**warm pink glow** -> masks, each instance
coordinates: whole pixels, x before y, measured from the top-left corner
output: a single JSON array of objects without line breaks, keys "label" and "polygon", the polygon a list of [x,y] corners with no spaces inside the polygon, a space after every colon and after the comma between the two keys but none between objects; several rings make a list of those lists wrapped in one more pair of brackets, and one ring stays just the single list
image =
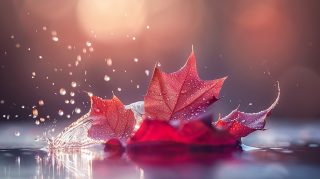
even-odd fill
[{"label": "warm pink glow", "polygon": [[77,13],[78,21],[80,25],[83,29],[86,34],[96,36],[97,39],[102,41],[109,40],[116,37],[120,37],[122,38],[130,36],[132,38],[139,33],[142,28],[146,26],[145,21],[146,16],[145,3],[144,1],[139,1],[135,0],[131,1],[123,0],[81,0],[78,2]]}]

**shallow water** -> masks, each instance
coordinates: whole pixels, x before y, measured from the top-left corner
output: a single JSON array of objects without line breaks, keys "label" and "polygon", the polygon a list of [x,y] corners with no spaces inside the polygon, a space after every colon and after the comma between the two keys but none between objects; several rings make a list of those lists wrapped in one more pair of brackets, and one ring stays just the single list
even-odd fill
[{"label": "shallow water", "polygon": [[[122,154],[103,151],[103,146],[75,151],[51,152],[37,148],[13,148],[5,144],[9,136],[0,138],[0,174],[0,178],[101,178],[123,179],[132,178],[146,179],[163,178],[185,179],[198,178],[211,179],[244,178],[248,179],[271,178],[317,178],[320,174],[320,155],[319,134],[318,130],[320,125],[316,123],[306,125],[287,123],[280,123],[273,119],[267,127],[271,130],[255,133],[243,140],[245,144],[261,147],[262,148],[251,148],[243,147],[244,150],[227,150],[223,149],[212,152],[184,152],[155,154],[149,153],[126,153]],[[12,140],[18,138],[12,136]],[[11,140],[10,145],[14,146]],[[24,146],[28,146],[27,141]]]}]

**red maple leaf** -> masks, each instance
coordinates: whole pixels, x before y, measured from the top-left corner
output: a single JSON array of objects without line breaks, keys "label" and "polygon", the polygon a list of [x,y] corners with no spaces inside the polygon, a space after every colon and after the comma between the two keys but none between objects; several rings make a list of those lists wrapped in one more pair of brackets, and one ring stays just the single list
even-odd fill
[{"label": "red maple leaf", "polygon": [[192,52],[188,59],[187,63],[182,68],[176,72],[168,74],[161,71],[157,68],[155,68],[147,93],[144,99],[145,114],[147,118],[165,120],[173,120],[177,119],[182,120],[188,120],[193,118],[204,111],[208,106],[217,101],[219,93],[224,81],[227,78],[223,78],[216,80],[210,80],[204,81],[199,78],[196,68],[196,63],[194,53]]},{"label": "red maple leaf", "polygon": [[275,107],[279,100],[280,96],[280,91],[279,82],[278,85],[278,94],[276,99],[270,107],[264,110],[257,113],[247,113],[239,111],[239,107],[223,118],[219,119],[218,120],[214,125],[216,126],[214,127],[220,128],[224,130],[226,130],[232,135],[237,138],[239,138],[244,137],[253,132],[257,130],[264,130],[264,127],[266,123],[266,117],[270,114],[272,109]]},{"label": "red maple leaf", "polygon": [[123,103],[114,95],[112,99],[108,100],[103,99],[96,96],[91,96],[91,109],[89,113],[89,118],[93,118],[93,123],[88,132],[88,137],[98,140],[103,140],[105,141],[112,138],[116,138],[121,139],[126,138],[130,136],[133,130],[135,124],[135,120],[133,112],[129,109],[125,109]]},{"label": "red maple leaf", "polygon": [[245,113],[236,109],[230,113],[230,114],[214,123],[212,121],[212,117],[203,117],[187,121],[185,120],[173,121],[153,120],[145,119],[138,130],[130,139],[128,143],[130,147],[137,147],[154,145],[157,146],[168,146],[168,144],[177,143],[190,145],[205,146],[235,146],[239,144],[240,139],[257,130],[262,130],[264,129],[266,117],[270,114],[271,110],[275,107],[278,102],[280,94],[280,90],[278,85],[278,96],[272,105],[267,109],[257,113]]}]

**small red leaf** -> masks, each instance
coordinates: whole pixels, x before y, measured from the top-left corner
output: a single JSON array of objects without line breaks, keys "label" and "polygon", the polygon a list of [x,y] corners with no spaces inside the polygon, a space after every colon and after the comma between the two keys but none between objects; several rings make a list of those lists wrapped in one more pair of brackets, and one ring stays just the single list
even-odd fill
[{"label": "small red leaf", "polygon": [[208,106],[217,101],[219,93],[224,81],[227,78],[223,78],[216,80],[201,80],[198,75],[196,68],[196,61],[193,51],[188,59],[187,63],[179,71],[168,74],[161,71],[157,68],[155,68],[147,93],[144,99],[145,105],[145,114],[147,118],[163,120],[173,120],[177,119],[182,120],[188,120],[193,118],[205,110]]},{"label": "small red leaf", "polygon": [[266,122],[266,117],[270,114],[271,110],[275,107],[279,100],[280,94],[280,88],[278,83],[278,95],[276,99],[273,103],[269,108],[264,110],[257,113],[245,113],[238,110],[238,108],[234,110],[228,115],[225,117],[220,119],[215,123],[215,127],[220,128],[226,130],[232,135],[237,138],[239,138],[244,137],[253,132],[257,130],[263,130]]},{"label": "small red leaf", "polygon": [[125,109],[123,103],[115,96],[110,100],[105,100],[95,96],[91,97],[91,109],[89,113],[89,118],[93,118],[93,123],[88,132],[88,137],[98,140],[107,140],[111,138],[127,138],[132,132],[135,124],[135,120],[133,112],[129,109]]}]

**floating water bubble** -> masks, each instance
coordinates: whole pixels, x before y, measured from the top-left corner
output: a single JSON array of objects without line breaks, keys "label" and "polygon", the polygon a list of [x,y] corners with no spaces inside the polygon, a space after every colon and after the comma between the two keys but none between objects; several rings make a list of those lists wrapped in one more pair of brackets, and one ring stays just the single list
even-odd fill
[{"label": "floating water bubble", "polygon": [[37,117],[39,112],[37,112],[39,111],[35,108],[32,109],[32,114],[33,118],[36,118]]},{"label": "floating water bubble", "polygon": [[36,72],[32,72],[32,77],[33,79],[36,75]]},{"label": "floating water bubble", "polygon": [[19,131],[15,131],[14,135],[18,137],[21,135]]},{"label": "floating water bubble", "polygon": [[157,64],[158,67],[161,67],[161,63],[159,61]]},{"label": "floating water bubble", "polygon": [[148,77],[150,73],[150,71],[149,70],[145,70],[145,73]]},{"label": "floating water bubble", "polygon": [[43,56],[39,55],[41,56],[38,56],[39,59],[43,59]]},{"label": "floating water bubble", "polygon": [[136,37],[132,37],[132,40],[136,40]]},{"label": "floating water bubble", "polygon": [[78,114],[81,113],[81,109],[79,108],[75,108],[75,112]]},{"label": "floating water bubble", "polygon": [[41,122],[45,122],[45,118],[41,117],[40,120]]},{"label": "floating water bubble", "polygon": [[0,100],[0,104],[4,104],[6,102],[4,100]]},{"label": "floating water bubble", "polygon": [[82,58],[81,55],[77,55],[76,59],[78,60],[76,61],[81,61]]},{"label": "floating water bubble", "polygon": [[254,103],[249,103],[249,106],[252,106],[253,104]]},{"label": "floating water bubble", "polygon": [[59,40],[60,39],[56,36],[52,37],[52,39],[54,42],[58,42]]},{"label": "floating water bubble", "polygon": [[112,66],[112,59],[110,58],[109,57],[106,61],[108,66]]},{"label": "floating water bubble", "polygon": [[112,79],[107,75],[105,75],[104,78],[105,81],[110,81]]},{"label": "floating water bubble", "polygon": [[77,83],[73,81],[72,83],[71,81],[71,85],[73,88],[77,87]]},{"label": "floating water bubble", "polygon": [[122,90],[119,86],[117,89],[119,92],[122,91]]},{"label": "floating water bubble", "polygon": [[46,31],[48,29],[46,28],[48,27],[44,26],[42,27],[43,31]]},{"label": "floating water bubble", "polygon": [[70,92],[70,96],[74,97],[75,96],[75,92]]},{"label": "floating water bubble", "polygon": [[69,100],[65,100],[65,103],[68,104],[69,104]]},{"label": "floating water bubble", "polygon": [[93,95],[93,93],[92,92],[88,92],[86,93],[90,96],[88,97],[92,97]]},{"label": "floating water bubble", "polygon": [[38,103],[41,107],[42,106],[44,105],[44,101],[43,100],[39,100]]},{"label": "floating water bubble", "polygon": [[75,100],[73,99],[71,99],[70,102],[70,104],[75,104]]},{"label": "floating water bubble", "polygon": [[38,121],[37,119],[35,122],[36,125],[39,125],[40,123],[39,119]]},{"label": "floating water bubble", "polygon": [[141,87],[138,85],[136,85],[136,88],[139,89]]},{"label": "floating water bubble", "polygon": [[68,120],[71,116],[69,114],[65,116],[68,118]]},{"label": "floating water bubble", "polygon": [[150,29],[150,26],[148,25],[145,27],[148,29]]},{"label": "floating water bubble", "polygon": [[14,35],[11,35],[10,38],[13,39],[15,38]]},{"label": "floating water bubble", "polygon": [[138,62],[139,61],[138,58],[134,58],[134,60],[133,58],[134,62]]},{"label": "floating water bubble", "polygon": [[93,47],[89,47],[89,51],[92,52],[94,51],[94,48]]},{"label": "floating water bubble", "polygon": [[67,47],[68,50],[71,50],[72,48],[71,44],[70,46],[69,44]]},{"label": "floating water bubble", "polygon": [[20,48],[21,47],[20,43],[17,43],[15,46],[16,48]]},{"label": "floating water bubble", "polygon": [[26,107],[23,105],[20,107],[23,109]]},{"label": "floating water bubble", "polygon": [[86,42],[86,46],[91,47],[92,43],[88,41]]},{"label": "floating water bubble", "polygon": [[63,88],[62,87],[59,91],[60,95],[66,95],[66,90]]},{"label": "floating water bubble", "polygon": [[64,115],[64,111],[60,109],[58,112],[59,116],[63,116]]}]

